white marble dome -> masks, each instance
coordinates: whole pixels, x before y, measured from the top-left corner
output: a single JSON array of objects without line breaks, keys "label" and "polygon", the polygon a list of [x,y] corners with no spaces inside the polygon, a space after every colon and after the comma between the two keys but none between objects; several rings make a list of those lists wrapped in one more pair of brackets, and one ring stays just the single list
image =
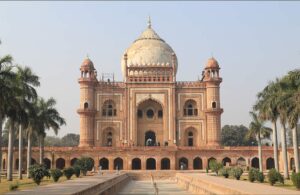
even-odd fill
[{"label": "white marble dome", "polygon": [[[127,67],[134,66],[139,66],[143,67],[152,66],[172,66],[172,55],[175,53],[171,47],[162,39],[158,35],[151,27],[150,22],[147,29],[141,34],[139,38],[135,40],[132,44],[123,54],[127,54]],[[125,73],[126,69],[125,65],[124,56],[122,56],[121,64],[123,76],[125,77]],[[177,58],[175,54],[175,75],[177,71]]]}]

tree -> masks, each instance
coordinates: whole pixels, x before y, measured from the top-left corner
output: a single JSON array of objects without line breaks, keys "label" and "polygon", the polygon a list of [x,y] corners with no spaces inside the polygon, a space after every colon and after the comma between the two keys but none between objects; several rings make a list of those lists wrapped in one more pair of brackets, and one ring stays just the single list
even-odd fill
[{"label": "tree", "polygon": [[259,167],[261,172],[263,171],[262,168],[262,156],[261,139],[263,137],[269,137],[272,130],[272,129],[269,128],[264,126],[264,122],[259,118],[255,112],[250,112],[250,114],[252,118],[252,122],[250,123],[249,128],[248,136],[255,136],[257,140],[258,146],[259,163]]},{"label": "tree", "polygon": [[85,177],[87,172],[87,171],[92,169],[94,165],[94,163],[92,159],[87,157],[82,157],[76,161],[75,165],[80,167],[80,169],[82,172]]},{"label": "tree", "polygon": [[221,134],[221,141],[222,145],[227,146],[246,146],[257,145],[257,141],[252,137],[247,137],[248,128],[242,125],[236,126],[238,125],[226,125],[224,126],[223,126]]},{"label": "tree", "polygon": [[79,134],[69,133],[70,134],[66,134],[63,138],[62,136],[61,143],[61,145],[64,146],[72,147],[74,146],[78,146],[79,144]]},{"label": "tree", "polygon": [[[33,101],[37,98],[37,94],[34,87],[39,85],[39,78],[35,75],[34,75],[29,67],[25,67],[15,66],[16,70],[16,76],[14,81],[12,85],[13,89],[13,97],[7,101],[12,102],[8,109],[7,115],[10,120],[9,136],[8,143],[8,158],[7,177],[8,181],[12,181],[12,175],[13,145],[13,141],[14,137],[13,137],[15,129],[15,124],[23,126],[27,126],[28,122],[28,113],[32,106],[31,105]],[[22,126],[20,129],[19,138],[22,138]],[[22,162],[22,159],[19,159],[19,162]],[[20,173],[19,175],[20,179],[22,176]]]},{"label": "tree", "polygon": [[220,170],[223,168],[223,164],[220,162],[215,161],[217,160],[211,160],[209,163],[209,167],[212,171],[216,173],[217,176],[219,171]]},{"label": "tree", "polygon": [[56,109],[55,108],[56,102],[54,98],[51,98],[47,100],[42,99],[44,98],[39,98],[38,103],[38,112],[37,117],[39,122],[38,123],[39,128],[38,131],[39,138],[40,156],[40,161],[41,165],[43,163],[44,145],[44,140],[46,133],[45,131],[48,129],[53,129],[56,135],[57,134],[60,127],[62,125],[66,124],[65,120],[60,115]]},{"label": "tree", "polygon": [[278,99],[277,94],[279,89],[278,82],[270,82],[264,89],[264,90],[257,95],[258,99],[257,103],[254,107],[255,110],[259,112],[259,117],[263,120],[269,120],[272,122],[273,128],[273,148],[275,165],[275,169],[279,171],[278,158],[278,151],[277,126],[276,122],[277,122],[279,116],[279,112],[277,106]]},{"label": "tree", "polygon": [[19,134],[19,179],[22,179],[22,165],[23,159],[22,161],[23,141],[23,128],[27,128],[28,127],[29,119],[30,115],[34,109],[33,108],[34,101],[37,99],[37,93],[35,89],[36,86],[37,88],[40,84],[38,75],[35,75],[29,67],[22,67],[18,66],[17,69],[17,77],[20,82],[19,86],[22,92],[21,94],[20,103],[21,108],[19,113],[18,114]]},{"label": "tree", "polygon": [[299,162],[298,141],[298,135],[297,124],[299,120],[300,112],[300,70],[296,70],[294,71],[290,71],[287,75],[283,77],[280,83],[280,84],[282,91],[282,96],[281,101],[279,106],[281,107],[283,114],[287,121],[288,126],[292,129],[293,139],[293,145],[295,162],[296,172],[299,172]]},{"label": "tree", "polygon": [[62,143],[61,138],[54,136],[46,136],[44,142],[44,146],[53,146],[57,147],[61,146]]},{"label": "tree", "polygon": [[[0,57],[0,103],[1,101],[0,108],[0,159],[2,159],[2,131],[3,121],[7,115],[8,108],[11,103],[12,102],[7,101],[5,101],[12,97],[13,97],[13,89],[11,86],[13,82],[15,79],[15,75],[13,71],[12,70],[12,64],[13,58],[9,55],[5,55],[7,56]],[[0,175],[1,175],[2,160],[0,160]],[[1,181],[1,177],[0,176],[0,181]],[[1,45],[1,40],[0,43]]]}]

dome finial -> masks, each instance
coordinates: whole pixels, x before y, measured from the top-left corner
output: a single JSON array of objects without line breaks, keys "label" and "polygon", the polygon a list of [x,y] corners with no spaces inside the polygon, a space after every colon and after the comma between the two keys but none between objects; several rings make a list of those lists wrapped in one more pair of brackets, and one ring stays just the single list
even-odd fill
[{"label": "dome finial", "polygon": [[151,28],[151,18],[149,14],[148,19],[148,28]]},{"label": "dome finial", "polygon": [[87,52],[86,57],[86,59],[89,59],[89,56]]}]

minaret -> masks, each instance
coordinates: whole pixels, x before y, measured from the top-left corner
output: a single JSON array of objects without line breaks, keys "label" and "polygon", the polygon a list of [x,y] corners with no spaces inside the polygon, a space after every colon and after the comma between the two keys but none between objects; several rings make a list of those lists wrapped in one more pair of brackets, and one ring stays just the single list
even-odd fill
[{"label": "minaret", "polygon": [[220,106],[220,83],[222,82],[222,78],[219,77],[219,72],[220,68],[218,63],[213,57],[208,60],[205,69],[203,73],[204,78],[203,81],[205,82],[206,86],[206,111],[205,109],[206,116],[206,120],[207,124],[206,128],[207,132],[207,145],[212,146],[218,146],[220,145],[221,125],[221,115],[223,111],[223,110]]},{"label": "minaret", "polygon": [[96,111],[94,103],[94,99],[95,87],[97,82],[97,78],[96,71],[94,67],[93,62],[87,57],[85,58],[80,68],[81,73],[81,77],[78,80],[78,81],[80,85],[80,107],[77,111],[80,116],[80,142],[79,147],[89,147],[94,146],[94,117],[96,113]]}]

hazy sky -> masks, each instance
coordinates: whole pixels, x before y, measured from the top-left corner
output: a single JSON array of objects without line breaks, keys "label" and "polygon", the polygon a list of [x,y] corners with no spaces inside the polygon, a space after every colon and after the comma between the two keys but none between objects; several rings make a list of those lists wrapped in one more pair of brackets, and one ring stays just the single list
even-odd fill
[{"label": "hazy sky", "polygon": [[201,73],[207,60],[212,54],[219,62],[223,79],[221,86],[221,105],[224,109],[222,116],[222,125],[229,124],[237,125],[242,124],[248,126],[250,120],[249,113],[255,101],[256,95],[269,81],[286,74],[290,70],[300,67],[300,2],[152,2],[60,2],[21,2],[0,2],[0,38],[2,42],[0,46],[0,56],[11,54],[14,58],[16,63],[29,66],[41,77],[41,86],[38,90],[39,94],[45,98],[54,97],[58,102],[57,108],[67,122],[67,126],[63,126],[59,134],[61,136],[69,132],[79,133],[79,117],[75,110],[79,107],[79,87],[77,80],[80,75],[79,68],[84,57],[89,54],[99,74],[103,72],[114,72],[117,80],[122,80],[120,61],[125,50],[140,34],[146,28],[148,15],[152,17],[152,26],[155,30],[173,49],[177,54],[179,65],[177,76],[178,81],[196,80]]}]

